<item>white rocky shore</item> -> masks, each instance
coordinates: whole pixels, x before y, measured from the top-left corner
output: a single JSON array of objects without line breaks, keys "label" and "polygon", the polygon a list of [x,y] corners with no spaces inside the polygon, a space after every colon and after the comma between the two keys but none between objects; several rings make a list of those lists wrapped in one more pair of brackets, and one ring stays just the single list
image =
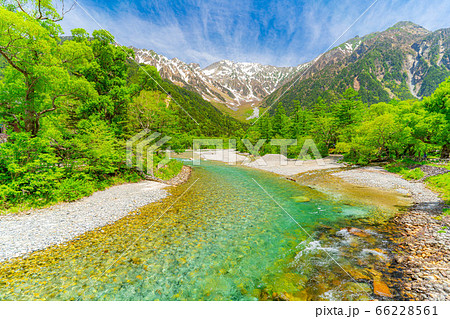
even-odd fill
[{"label": "white rocky shore", "polygon": [[0,262],[16,257],[22,256],[51,246],[69,241],[87,232],[114,222],[141,207],[165,198],[169,194],[164,188],[169,185],[151,181],[144,181],[138,183],[118,185],[95,193],[91,196],[74,202],[56,205],[48,208],[28,211],[23,213],[0,216]]},{"label": "white rocky shore", "polygon": [[331,174],[341,178],[347,182],[357,185],[378,188],[383,190],[392,191],[411,196],[415,204],[427,209],[433,209],[442,205],[443,202],[438,195],[426,187],[423,183],[410,181],[404,179],[398,175],[388,172],[381,167],[373,166],[375,167],[370,167],[351,169]]},{"label": "white rocky shore", "polygon": [[252,158],[249,154],[236,152],[235,150],[221,149],[216,150],[203,150],[194,154],[194,158],[199,157],[198,156],[205,160],[210,160],[223,162],[229,164],[236,164],[267,171],[284,176],[291,176],[310,171],[340,168],[344,167],[345,165],[338,162],[342,159],[342,156],[331,156],[318,160],[308,160],[302,161],[293,159],[289,159],[282,155],[276,154],[267,154],[256,159]]}]

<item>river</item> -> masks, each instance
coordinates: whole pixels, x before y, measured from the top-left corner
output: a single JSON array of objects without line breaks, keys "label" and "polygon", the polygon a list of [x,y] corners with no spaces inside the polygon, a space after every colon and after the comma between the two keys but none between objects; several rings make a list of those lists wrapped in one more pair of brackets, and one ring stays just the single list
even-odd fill
[{"label": "river", "polygon": [[0,300],[273,300],[368,300],[381,297],[373,295],[372,282],[374,278],[390,283],[391,278],[386,266],[390,264],[390,243],[385,225],[394,212],[385,210],[340,196],[331,196],[325,192],[290,181],[274,174],[248,168],[204,161],[200,167],[195,167],[190,182],[171,190],[172,196],[144,208],[111,225],[84,235],[72,242],[47,249],[0,265]]}]

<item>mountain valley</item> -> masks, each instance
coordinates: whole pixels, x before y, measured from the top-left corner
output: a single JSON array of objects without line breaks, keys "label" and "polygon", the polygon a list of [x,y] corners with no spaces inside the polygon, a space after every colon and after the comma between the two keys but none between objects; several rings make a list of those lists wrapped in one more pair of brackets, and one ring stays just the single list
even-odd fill
[{"label": "mountain valley", "polygon": [[411,22],[400,22],[384,31],[372,33],[362,37],[355,37],[319,56],[310,62],[291,67],[279,67],[254,63],[247,63],[224,60],[212,64],[204,68],[194,63],[186,63],[176,58],[170,59],[153,51],[134,48],[137,62],[155,66],[163,79],[167,79],[178,85],[200,94],[205,99],[221,110],[241,119],[250,119],[255,117],[257,107],[269,107],[279,102],[283,103],[288,111],[293,109],[293,100],[299,100],[304,106],[309,106],[316,102],[319,96],[329,101],[333,101],[348,88],[352,87],[359,92],[362,100],[370,104],[387,101],[393,98],[403,100],[428,96],[450,75],[450,29],[443,29],[432,32]]}]

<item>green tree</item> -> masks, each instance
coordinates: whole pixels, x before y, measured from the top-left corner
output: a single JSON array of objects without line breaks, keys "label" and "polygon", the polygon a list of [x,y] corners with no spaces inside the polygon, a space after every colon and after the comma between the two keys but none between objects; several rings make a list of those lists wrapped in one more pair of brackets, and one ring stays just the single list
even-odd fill
[{"label": "green tree", "polygon": [[312,109],[314,113],[317,117],[324,116],[325,114],[330,112],[330,108],[329,106],[324,99],[325,98],[319,97],[316,102],[312,107]]},{"label": "green tree", "polygon": [[[88,41],[94,56],[92,62],[81,72],[85,77],[95,88],[98,94],[98,98],[90,101],[83,106],[80,112],[86,118],[94,114],[98,115],[103,119],[116,126],[120,126],[126,117],[126,107],[131,100],[132,88],[127,84],[128,72],[128,65],[127,60],[134,57],[133,51],[125,47],[115,45],[114,38],[107,30],[95,30],[92,35],[92,41]],[[84,38],[86,36],[83,30],[75,29],[75,37],[76,41],[80,41],[80,33]]]},{"label": "green tree", "polygon": [[337,123],[335,118],[331,116],[321,116],[316,118],[314,124],[312,128],[312,133],[316,142],[324,144],[327,149],[333,147],[336,142],[338,128]]},{"label": "green tree", "polygon": [[279,103],[272,119],[272,125],[273,133],[275,136],[284,137],[289,130],[289,124],[285,109],[282,103]]},{"label": "green tree", "polygon": [[80,42],[86,42],[88,41],[90,36],[88,32],[84,29],[80,28],[76,28],[76,29],[71,30],[72,36],[73,41]]},{"label": "green tree", "polygon": [[[272,128],[271,121],[270,117],[267,115],[265,115],[258,119],[257,125],[259,132],[258,138],[262,138],[268,140],[272,138],[273,134]],[[255,139],[251,141],[255,142]]]},{"label": "green tree", "polygon": [[173,131],[171,126],[176,126],[177,122],[176,114],[174,113],[170,104],[170,97],[158,91],[141,91],[139,96],[135,97],[128,107],[128,118],[127,122],[131,131],[139,131],[144,129],[155,130],[162,133],[169,133]]},{"label": "green tree", "polygon": [[145,90],[149,91],[160,90],[161,86],[162,80],[155,66],[145,65],[139,68],[138,75],[139,90]]},{"label": "green tree", "polygon": [[58,160],[48,142],[48,140],[39,137],[31,138],[29,133],[12,133],[8,143],[3,144],[0,148],[0,189],[0,200],[18,203],[28,196],[44,203],[48,200],[52,198],[52,190],[58,186],[60,180],[63,176],[63,169],[57,165]]},{"label": "green tree", "polygon": [[429,97],[424,98],[423,103],[428,110],[432,112],[443,114],[448,124],[442,131],[440,135],[440,139],[439,143],[442,145],[442,149],[441,156],[447,158],[450,156],[450,92],[450,77],[444,82],[442,82],[433,94]]},{"label": "green tree", "polygon": [[[75,71],[90,58],[90,53],[85,46],[59,45],[59,40],[56,35],[60,29],[50,18],[46,19],[39,13],[30,14],[20,11],[16,12],[0,7],[0,55],[7,61],[7,66],[3,72],[3,77],[0,81],[0,116],[17,132],[30,132],[32,136],[36,136],[40,128],[40,121],[42,117],[56,110],[70,99],[84,99],[93,93],[88,82],[83,78],[71,76],[71,70]],[[44,6],[43,15],[47,14],[52,18],[56,17],[51,10]]]},{"label": "green tree", "polygon": [[295,108],[295,114],[293,120],[293,137],[296,137],[309,135],[314,124],[313,113],[306,108],[302,107],[299,101],[295,100],[294,102]]},{"label": "green tree", "polygon": [[375,104],[365,111],[361,121],[350,126],[344,133],[340,135],[337,150],[347,154],[347,158],[363,163],[378,160],[396,159],[402,156],[415,156],[424,155],[428,150],[433,149],[436,138],[446,124],[446,122],[442,115],[428,112],[419,101],[406,101],[402,102],[394,101],[391,103],[381,103]]},{"label": "green tree", "polygon": [[339,101],[334,107],[334,114],[340,126],[346,126],[352,124],[356,119],[355,117],[361,113],[364,105],[361,100],[357,91],[350,87],[342,94],[342,98]]},{"label": "green tree", "polygon": [[64,0],[54,1],[56,0],[0,0],[0,6],[14,12],[18,12],[33,20],[55,23],[61,21],[64,17],[64,15],[71,11],[74,6],[66,7]]}]

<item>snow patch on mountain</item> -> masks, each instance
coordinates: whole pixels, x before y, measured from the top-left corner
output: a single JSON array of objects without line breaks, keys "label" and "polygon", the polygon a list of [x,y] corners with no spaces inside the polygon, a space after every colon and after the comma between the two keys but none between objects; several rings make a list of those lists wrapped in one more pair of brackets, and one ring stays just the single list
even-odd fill
[{"label": "snow patch on mountain", "polygon": [[151,50],[135,49],[136,57],[137,62],[155,66],[159,72],[162,78],[168,79],[176,84],[190,89],[195,91],[211,102],[223,103],[232,109],[236,110],[242,105],[250,103],[257,103],[295,76],[301,70],[306,67],[306,63],[295,67],[278,67],[256,63],[240,62],[235,62],[228,60],[224,60],[214,63],[203,69],[197,64],[193,63],[188,64],[176,58],[170,59]]}]

